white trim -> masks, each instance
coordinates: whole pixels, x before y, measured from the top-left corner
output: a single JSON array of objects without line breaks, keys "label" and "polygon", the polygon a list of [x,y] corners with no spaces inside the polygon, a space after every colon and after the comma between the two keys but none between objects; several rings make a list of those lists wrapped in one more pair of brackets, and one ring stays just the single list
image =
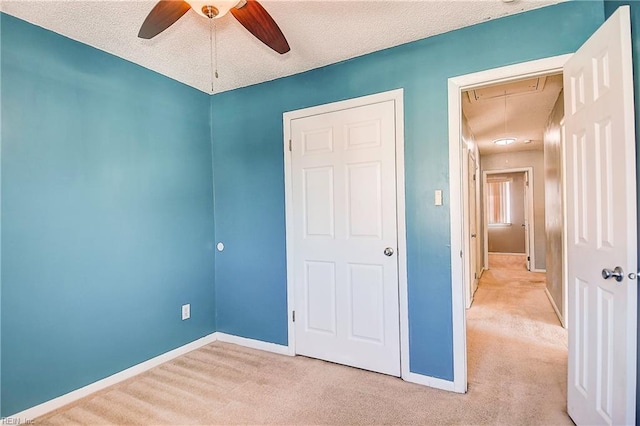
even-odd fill
[{"label": "white trim", "polygon": [[215,332],[206,336],[119,372],[78,389],[15,414],[6,417],[9,418],[32,420],[108,387],[129,379],[185,354],[217,341],[235,344],[241,346],[258,350],[285,355],[291,355],[289,347],[268,342],[217,332]]},{"label": "white trim", "polygon": [[547,287],[545,285],[545,293],[555,312],[562,326],[562,327],[566,329],[566,325],[564,319],[557,306],[554,300]]},{"label": "white trim", "polygon": [[452,392],[456,392],[455,386],[454,382],[428,376],[422,375],[415,373],[409,373],[401,378],[407,382],[418,384],[434,388]]},{"label": "white trim", "polygon": [[403,88],[394,90],[288,112],[283,113],[285,190],[287,283],[288,325],[288,345],[289,355],[295,355],[295,329],[292,317],[295,308],[294,279],[294,266],[293,211],[292,202],[293,196],[291,170],[292,165],[291,153],[289,149],[289,142],[291,138],[291,121],[295,119],[358,107],[392,100],[395,104],[396,171],[397,223],[399,305],[401,374],[403,378],[408,377],[410,373],[409,358],[409,329],[408,306],[406,231],[404,148],[404,123]]},{"label": "white trim", "polygon": [[286,200],[293,200],[293,182],[291,174],[291,151],[289,151],[289,146],[291,139],[290,113],[283,113],[284,153],[284,167],[285,189],[285,237],[286,257],[287,303],[288,343],[289,355],[295,356],[295,325],[293,318],[295,307],[295,295],[293,285],[288,285],[295,282],[294,268],[290,266],[294,264],[294,259],[293,250],[288,249],[294,246],[293,227],[293,208],[292,203]]},{"label": "white trim", "polygon": [[[478,278],[479,279],[481,278],[483,274],[486,270],[484,267],[484,266],[480,268],[480,274]],[[477,289],[476,290],[477,292]]]},{"label": "white trim", "polygon": [[502,169],[484,170],[482,176],[482,204],[485,209],[483,214],[484,252],[485,266],[488,267],[488,257],[489,253],[509,254],[527,255],[527,253],[510,253],[488,252],[488,231],[491,227],[488,223],[488,215],[487,210],[488,206],[485,200],[487,192],[488,175],[514,173],[525,173],[525,179],[529,184],[529,188],[526,192],[527,196],[526,203],[526,220],[529,226],[527,227],[529,247],[524,248],[528,251],[529,259],[529,266],[531,271],[536,271],[535,266],[536,262],[535,253],[535,219],[534,215],[535,211],[534,204],[534,175],[532,166],[525,166],[525,167]]},{"label": "white trim", "polygon": [[546,273],[546,269],[532,269],[531,272],[542,273]]},{"label": "white trim", "polygon": [[241,346],[258,350],[284,355],[292,355],[288,346],[242,337],[219,332],[213,334],[215,334],[217,341],[235,344]]},{"label": "white trim", "polygon": [[395,107],[396,118],[395,122],[396,132],[396,197],[397,225],[398,263],[400,330],[400,339],[401,371],[402,377],[410,375],[409,338],[408,291],[407,264],[406,223],[405,192],[405,185],[404,130],[404,112],[403,91],[401,88],[399,92],[396,96]]},{"label": "white trim", "polygon": [[94,393],[145,372],[153,368],[187,353],[200,348],[218,340],[215,332],[197,340],[162,354],[90,384],[78,389],[25,410],[15,414],[8,416],[9,418],[24,419],[34,419]]},{"label": "white trim", "polygon": [[461,178],[461,164],[460,157],[462,152],[461,139],[461,91],[482,85],[500,83],[543,74],[561,73],[566,62],[573,54],[566,54],[507,66],[451,78],[448,81],[449,152],[450,203],[451,249],[453,349],[454,383],[454,390],[465,393],[467,386],[466,314],[464,309],[465,293],[464,273],[461,253],[463,241],[461,199],[462,195]]},{"label": "white trim", "polygon": [[467,365],[466,332],[465,296],[466,284],[464,277],[464,265],[463,252],[464,236],[463,225],[464,217],[462,209],[462,175],[461,158],[464,151],[462,146],[461,93],[460,85],[453,79],[449,79],[448,84],[449,126],[450,143],[449,150],[450,213],[451,257],[452,309],[453,359],[454,391],[464,393],[467,389]]},{"label": "white trim", "polygon": [[526,256],[526,253],[520,253],[502,252],[488,252],[488,254],[502,255],[513,256]]},{"label": "white trim", "polygon": [[[79,400],[101,390],[129,379],[183,355],[217,341],[234,344],[249,348],[288,356],[292,356],[290,347],[272,343],[219,332],[215,332],[197,340],[162,354],[78,389],[20,412],[5,417],[7,418],[32,420]],[[454,382],[410,372],[404,373],[404,368],[402,378],[406,382],[414,383],[449,391],[455,391]]]}]

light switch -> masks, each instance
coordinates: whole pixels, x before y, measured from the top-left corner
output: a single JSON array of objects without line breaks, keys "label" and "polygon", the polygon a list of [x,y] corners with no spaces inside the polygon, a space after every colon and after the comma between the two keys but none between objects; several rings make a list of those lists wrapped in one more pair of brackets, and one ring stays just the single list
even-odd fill
[{"label": "light switch", "polygon": [[441,206],[443,202],[442,195],[442,190],[435,190],[435,205],[437,206]]}]

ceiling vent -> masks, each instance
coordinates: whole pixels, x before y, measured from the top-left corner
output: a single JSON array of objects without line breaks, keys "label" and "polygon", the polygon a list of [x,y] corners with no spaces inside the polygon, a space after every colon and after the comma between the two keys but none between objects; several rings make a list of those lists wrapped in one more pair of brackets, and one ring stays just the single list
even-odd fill
[{"label": "ceiling vent", "polygon": [[543,76],[524,80],[520,80],[505,84],[489,86],[474,89],[467,92],[469,99],[471,103],[497,98],[505,96],[505,91],[507,96],[539,93],[543,91],[546,80],[546,76]]}]

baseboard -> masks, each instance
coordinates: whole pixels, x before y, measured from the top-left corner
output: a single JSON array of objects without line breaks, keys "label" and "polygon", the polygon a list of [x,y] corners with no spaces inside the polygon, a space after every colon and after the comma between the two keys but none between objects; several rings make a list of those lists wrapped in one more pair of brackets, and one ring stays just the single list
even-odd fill
[{"label": "baseboard", "polygon": [[[237,336],[219,332],[215,332],[209,335],[131,367],[61,396],[25,410],[6,417],[8,419],[20,419],[23,424],[30,421],[115,384],[122,382],[187,353],[217,341],[235,344],[241,346],[283,355],[295,355],[288,346]],[[405,381],[447,391],[459,393],[463,393],[467,391],[456,386],[455,382],[410,372],[401,378]],[[552,302],[554,309],[558,312],[554,302],[547,291],[548,296]]]},{"label": "baseboard", "polygon": [[465,391],[457,389],[455,385],[455,382],[423,375],[411,372],[406,375],[402,377],[403,380],[409,382],[426,386],[447,391],[459,393],[465,393]]},{"label": "baseboard", "polygon": [[281,345],[262,341],[228,334],[219,332],[215,332],[216,340],[223,342],[231,343],[250,348],[275,353],[285,355],[293,355],[288,346]]},{"label": "baseboard", "polygon": [[13,419],[21,419],[23,423],[44,415],[96,392],[145,372],[155,367],[187,353],[217,341],[225,342],[264,351],[287,355],[291,355],[289,347],[277,344],[216,332],[215,332],[204,337],[175,349],[121,371],[112,375],[61,396],[7,417]]},{"label": "baseboard", "polygon": [[559,310],[554,300],[547,287],[545,287],[545,292],[557,316],[563,328],[566,328],[566,325],[564,319]]},{"label": "baseboard", "polygon": [[28,420],[34,419],[78,400],[98,391],[133,377],[180,356],[216,341],[216,333],[213,333],[197,340],[167,352],[114,374],[105,378],[73,391],[18,413],[8,416],[8,418]]}]

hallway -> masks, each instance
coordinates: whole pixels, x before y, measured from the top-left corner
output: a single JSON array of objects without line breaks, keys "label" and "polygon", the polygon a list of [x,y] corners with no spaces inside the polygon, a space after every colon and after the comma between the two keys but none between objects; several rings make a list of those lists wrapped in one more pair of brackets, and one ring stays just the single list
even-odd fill
[{"label": "hallway", "polygon": [[467,333],[469,394],[479,392],[491,394],[496,404],[489,409],[498,411],[496,419],[498,423],[506,423],[510,419],[518,418],[520,424],[573,424],[566,413],[567,341],[567,332],[561,325],[545,293],[545,273],[528,272],[521,261],[513,262],[514,256],[490,254],[490,269],[482,274],[472,307],[467,311]]}]

